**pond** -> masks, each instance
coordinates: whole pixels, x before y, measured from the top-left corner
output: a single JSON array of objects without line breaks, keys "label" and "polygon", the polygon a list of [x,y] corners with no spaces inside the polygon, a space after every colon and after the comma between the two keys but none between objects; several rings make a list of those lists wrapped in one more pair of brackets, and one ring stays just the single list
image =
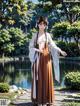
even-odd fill
[{"label": "pond", "polygon": [[[30,65],[31,65],[29,61],[30,60],[25,59],[27,60],[21,61],[22,60],[18,61],[15,61],[3,63],[0,63],[0,82],[7,82],[11,85],[15,85],[19,87],[30,89],[31,87],[31,79],[32,81],[31,72]],[[70,71],[74,71],[79,70],[80,72],[80,59],[76,60],[72,58],[73,59],[69,58],[71,59],[60,59],[60,85],[54,78],[54,83],[55,87],[62,86],[64,86],[64,75]],[[54,69],[53,71],[53,78],[54,76]]]}]

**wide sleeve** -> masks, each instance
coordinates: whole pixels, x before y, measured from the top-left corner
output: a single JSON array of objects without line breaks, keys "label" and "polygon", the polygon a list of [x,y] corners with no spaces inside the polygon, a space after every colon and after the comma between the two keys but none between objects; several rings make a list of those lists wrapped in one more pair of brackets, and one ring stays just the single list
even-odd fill
[{"label": "wide sleeve", "polygon": [[52,39],[50,34],[48,34],[48,39],[49,47],[52,57],[53,64],[54,68],[55,79],[60,83],[60,71],[59,62],[59,58],[61,50],[55,43]]},{"label": "wide sleeve", "polygon": [[49,43],[51,47],[56,48],[54,49],[59,50],[57,51],[61,53],[61,50],[52,39],[51,35],[48,33],[48,43]]},{"label": "wide sleeve", "polygon": [[35,33],[32,37],[32,38],[29,42],[29,52],[30,50],[33,51],[38,51],[39,53],[39,50],[38,49],[34,47],[34,45],[37,35],[37,33]]},{"label": "wide sleeve", "polygon": [[29,50],[32,49],[36,50],[34,48],[34,43],[36,38],[36,34],[35,33],[32,37],[32,38],[29,42]]}]

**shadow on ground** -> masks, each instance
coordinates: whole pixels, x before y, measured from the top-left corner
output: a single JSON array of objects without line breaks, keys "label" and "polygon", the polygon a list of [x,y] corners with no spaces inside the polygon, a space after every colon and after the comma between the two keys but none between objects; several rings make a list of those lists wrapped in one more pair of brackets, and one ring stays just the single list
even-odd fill
[{"label": "shadow on ground", "polygon": [[34,106],[32,102],[27,102],[29,103],[18,103],[13,105],[13,104],[8,105],[11,106]]},{"label": "shadow on ground", "polygon": [[[33,102],[30,102],[26,103],[20,103],[12,105],[12,104],[8,106],[39,106],[36,104],[31,103]],[[47,104],[46,106],[53,106],[48,104]],[[42,104],[42,106],[43,106],[43,105]]]}]

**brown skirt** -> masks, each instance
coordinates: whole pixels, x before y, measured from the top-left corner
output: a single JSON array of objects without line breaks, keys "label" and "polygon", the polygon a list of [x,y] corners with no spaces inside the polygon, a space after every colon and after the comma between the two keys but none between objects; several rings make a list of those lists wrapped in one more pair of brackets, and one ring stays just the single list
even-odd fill
[{"label": "brown skirt", "polygon": [[[54,101],[54,89],[53,78],[52,67],[52,63],[50,53],[47,52],[47,48],[45,48],[44,53],[45,54],[40,53],[40,56],[38,68],[38,81],[36,77],[36,90],[37,96],[34,100],[33,95],[33,83],[34,75],[32,79],[31,96],[32,102],[37,102],[38,104],[53,103]],[[32,71],[34,72],[34,66],[35,64],[35,68],[36,66],[36,61],[33,65]],[[36,67],[35,69],[35,76],[37,76],[37,69]]]}]

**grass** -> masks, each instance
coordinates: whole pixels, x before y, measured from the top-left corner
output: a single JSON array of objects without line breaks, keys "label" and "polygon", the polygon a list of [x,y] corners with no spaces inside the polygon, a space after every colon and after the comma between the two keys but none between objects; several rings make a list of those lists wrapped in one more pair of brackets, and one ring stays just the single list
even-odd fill
[{"label": "grass", "polygon": [[59,87],[54,89],[57,91],[68,91],[79,92],[79,90],[72,89],[71,91],[71,88],[67,87]]},{"label": "grass", "polygon": [[80,103],[76,102],[65,102],[64,106],[80,106]]},{"label": "grass", "polygon": [[70,91],[70,88],[68,87],[59,87],[54,90],[58,91]]},{"label": "grass", "polygon": [[13,93],[0,93],[0,99],[11,99],[9,100],[15,99],[13,98],[19,94],[15,92]]}]

